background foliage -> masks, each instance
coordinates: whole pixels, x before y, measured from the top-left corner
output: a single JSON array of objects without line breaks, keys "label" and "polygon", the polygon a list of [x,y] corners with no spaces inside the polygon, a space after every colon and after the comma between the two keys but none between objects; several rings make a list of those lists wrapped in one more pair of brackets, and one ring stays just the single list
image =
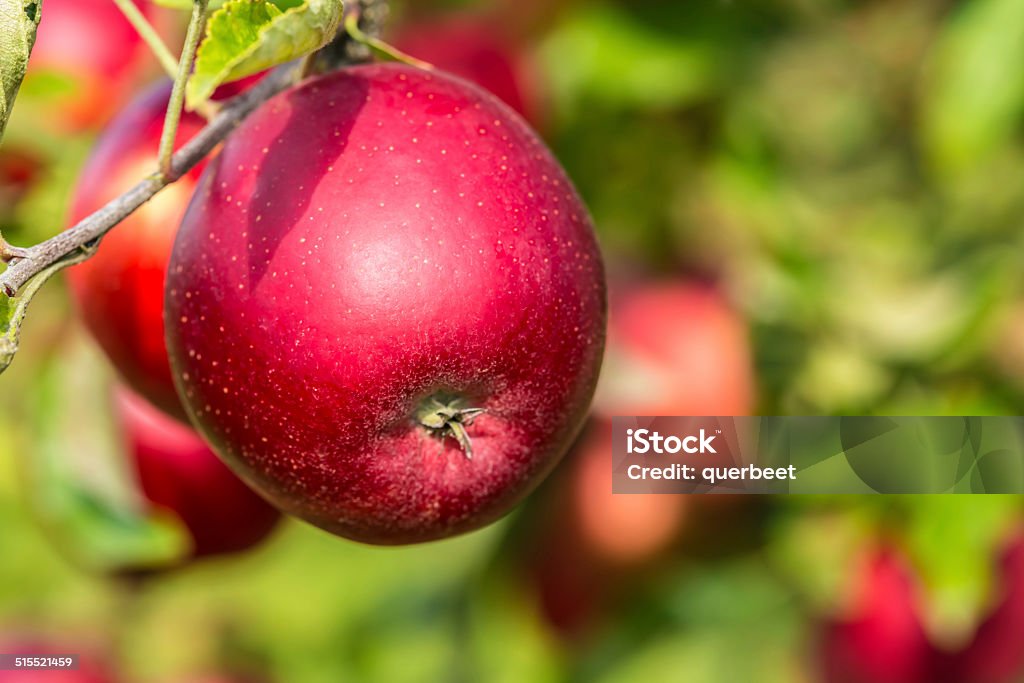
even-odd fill
[{"label": "background foliage", "polygon": [[[507,30],[528,63],[540,128],[591,206],[614,282],[673,277],[713,283],[744,313],[754,342],[759,414],[1017,414],[1024,403],[1024,229],[1024,77],[1024,4],[1016,0],[937,1],[933,0],[819,1],[497,0],[396,4],[398,26],[449,12],[482,12]],[[379,550],[341,541],[299,523],[289,523],[259,550],[242,558],[209,562],[142,581],[83,570],[31,505],[30,481],[46,458],[61,457],[92,463],[118,456],[101,418],[73,419],[100,410],[110,371],[77,326],[60,286],[49,286],[40,297],[25,328],[22,353],[3,379],[0,406],[0,631],[40,630],[118,661],[130,681],[173,680],[222,669],[290,683],[357,681],[640,681],[685,671],[687,681],[814,680],[818,625],[841,608],[858,553],[885,537],[906,549],[922,579],[930,634],[953,643],[973,631],[992,603],[999,549],[1021,520],[1021,502],[1016,497],[780,498],[733,503],[726,511],[695,502],[684,535],[657,561],[610,578],[615,594],[589,616],[584,631],[567,636],[544,614],[533,569],[566,479],[565,468],[511,518],[473,535],[429,546]],[[38,114],[63,83],[26,81],[0,155],[0,226],[13,244],[30,244],[62,228],[71,185],[96,130],[60,128]],[[181,29],[172,16],[162,26],[172,36]],[[139,83],[157,76],[152,64]]]}]

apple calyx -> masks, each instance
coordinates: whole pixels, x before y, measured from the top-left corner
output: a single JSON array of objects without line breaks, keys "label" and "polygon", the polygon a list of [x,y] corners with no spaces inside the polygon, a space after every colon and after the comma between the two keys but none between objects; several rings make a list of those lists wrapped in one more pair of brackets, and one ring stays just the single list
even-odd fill
[{"label": "apple calyx", "polygon": [[467,459],[471,460],[473,454],[471,440],[466,429],[476,417],[486,412],[483,408],[465,407],[463,400],[457,397],[446,397],[433,396],[426,400],[416,413],[416,421],[433,434],[442,438],[450,436],[458,442]]}]

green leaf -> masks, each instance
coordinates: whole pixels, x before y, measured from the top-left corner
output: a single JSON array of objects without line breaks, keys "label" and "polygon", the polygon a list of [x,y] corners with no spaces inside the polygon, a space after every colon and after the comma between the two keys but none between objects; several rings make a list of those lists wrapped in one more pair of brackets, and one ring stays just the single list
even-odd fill
[{"label": "green leaf", "polygon": [[924,147],[937,171],[955,175],[985,161],[1005,145],[1019,124],[1019,118],[1024,111],[1024,80],[1020,76],[1018,68],[1024,57],[1024,4],[1016,0],[980,0],[964,5],[941,36],[934,53],[932,69],[924,94],[922,128]]},{"label": "green leaf", "polygon": [[[560,108],[580,106],[582,102],[597,101],[620,107],[636,107],[658,110],[690,103],[707,96],[723,79],[722,74],[730,54],[723,43],[701,36],[668,34],[638,20],[632,11],[603,3],[581,3],[546,39],[540,50],[540,58],[552,79],[551,90]],[[620,55],[630,55],[630,59],[621,59]]]},{"label": "green leaf", "polygon": [[[47,267],[35,275],[12,297],[0,291],[0,375],[8,368],[18,350],[21,329],[28,307],[38,290],[54,275],[61,270],[84,260],[90,256],[92,251],[83,249],[68,256]],[[2,236],[0,236],[0,243],[4,242]]]},{"label": "green leaf", "polygon": [[157,568],[176,564],[190,552],[190,536],[181,522],[171,514],[150,509],[138,490],[109,398],[109,374],[97,349],[76,331],[66,340],[60,351],[36,377],[32,404],[32,446],[24,455],[25,488],[36,518],[76,566],[100,572]]},{"label": "green leaf", "polygon": [[3,134],[22,80],[25,74],[30,54],[34,43],[41,14],[41,0],[0,0],[0,87],[2,91],[0,99],[0,137]]},{"label": "green leaf", "polygon": [[186,103],[189,109],[194,109],[209,98],[219,85],[248,76],[312,52],[327,44],[336,35],[342,16],[343,3],[339,0],[229,0],[223,7],[213,14],[208,23],[205,37],[198,51],[195,68],[186,88]]}]

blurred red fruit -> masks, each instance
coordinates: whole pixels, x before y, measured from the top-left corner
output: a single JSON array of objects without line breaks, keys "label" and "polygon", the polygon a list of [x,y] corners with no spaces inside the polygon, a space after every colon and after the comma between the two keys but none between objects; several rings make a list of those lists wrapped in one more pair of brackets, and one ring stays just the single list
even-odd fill
[{"label": "blurred red fruit", "polygon": [[413,23],[403,28],[394,39],[395,46],[410,55],[430,63],[443,70],[466,79],[491,92],[522,115],[534,125],[538,125],[538,114],[529,71],[524,61],[515,48],[496,27],[484,19],[472,17],[453,17],[445,19]]},{"label": "blurred red fruit", "polygon": [[540,614],[563,638],[577,638],[594,626],[610,599],[610,588],[616,580],[604,565],[593,563],[582,547],[579,538],[568,529],[564,519],[556,519],[551,527],[529,551],[526,558],[526,578],[536,598]]},{"label": "blurred red fruit", "polygon": [[752,411],[754,400],[754,379],[747,327],[742,319],[716,291],[706,286],[683,282],[665,282],[626,289],[618,296],[613,292],[610,300],[608,338],[605,362],[594,405],[594,413],[608,419],[616,415],[675,415],[714,416],[747,415]]},{"label": "blurred red fruit", "polygon": [[550,522],[539,538],[533,555],[528,560],[531,578],[544,618],[563,636],[575,638],[584,634],[616,598],[624,576],[647,567],[678,539],[685,523],[690,498],[678,495],[613,495],[612,487],[611,423],[604,421],[591,421],[567,457],[567,476],[559,483]]},{"label": "blurred red fruit", "polygon": [[[54,115],[55,122],[65,128],[75,130],[100,124],[115,110],[135,79],[147,53],[147,48],[112,0],[47,0],[43,3],[42,18],[30,60],[25,91],[43,91],[54,100],[45,113]],[[136,2],[146,14],[149,10],[148,2]]]},{"label": "blurred red fruit", "polygon": [[1024,540],[1018,539],[1009,548],[1001,560],[999,584],[1000,595],[994,610],[980,625],[970,645],[961,653],[954,655],[952,670],[957,671],[956,680],[972,683],[1009,683],[1024,679]]},{"label": "blurred red fruit", "polygon": [[608,345],[593,418],[566,458],[564,485],[556,490],[553,516],[557,521],[545,529],[537,546],[552,549],[533,561],[532,571],[545,616],[561,633],[576,637],[614,598],[624,575],[651,567],[685,536],[690,515],[722,517],[724,505],[735,507],[736,496],[690,496],[667,494],[628,495],[612,493],[611,417],[615,415],[745,415],[752,410],[754,379],[746,326],[718,294],[707,287],[680,281],[636,286],[610,299]]},{"label": "blurred red fruit", "polygon": [[6,144],[0,153],[0,220],[10,220],[14,207],[31,188],[38,178],[42,169],[42,162],[29,152]]},{"label": "blurred red fruit", "polygon": [[826,683],[930,683],[934,680],[930,670],[934,655],[921,621],[914,574],[897,553],[886,549],[869,558],[865,567],[859,571],[852,589],[852,603],[847,617],[824,626],[822,649],[823,679]]},{"label": "blurred red fruit", "polygon": [[170,419],[126,390],[117,391],[116,401],[129,455],[135,467],[142,492],[153,505],[170,512],[180,519],[191,535],[194,557],[240,552],[257,544],[268,536],[279,520],[280,513],[260,498],[235,476],[192,430]]},{"label": "blurred red fruit", "polygon": [[[187,421],[174,387],[165,346],[163,319],[164,282],[171,249],[180,223],[202,170],[203,163],[138,210],[105,237],[95,257],[68,271],[68,277],[86,325],[127,383],[160,409],[183,421]],[[150,88],[119,114],[104,131],[82,173],[73,199],[71,225],[82,219],[154,171],[170,87],[167,83]],[[196,115],[183,115],[177,145],[183,144],[202,128],[203,120]]]},{"label": "blurred red fruit", "polygon": [[644,563],[668,547],[679,535],[683,527],[689,498],[681,495],[616,495],[612,493],[612,442],[610,421],[592,423],[571,454],[573,471],[570,496],[576,531],[590,552],[608,563],[619,565],[635,565]]}]

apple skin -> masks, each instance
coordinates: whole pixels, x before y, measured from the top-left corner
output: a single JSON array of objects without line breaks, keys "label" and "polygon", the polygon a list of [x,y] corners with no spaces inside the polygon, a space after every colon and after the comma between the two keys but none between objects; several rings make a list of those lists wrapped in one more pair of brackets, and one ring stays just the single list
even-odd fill
[{"label": "apple skin", "polygon": [[915,575],[897,552],[885,548],[872,555],[858,575],[853,590],[852,610],[847,617],[825,625],[821,644],[822,666],[822,680],[826,683],[932,683],[941,672],[934,668],[935,652],[925,633],[920,616]]},{"label": "apple skin", "polygon": [[[166,413],[184,422],[188,421],[176,393],[167,356],[163,323],[164,280],[174,237],[202,171],[202,163],[110,231],[93,258],[68,270],[68,279],[80,313],[89,330],[128,385]],[[106,127],[82,172],[73,196],[70,225],[75,224],[152,172],[155,167],[164,114],[170,94],[170,85],[162,82],[141,94]],[[201,129],[204,121],[198,116],[186,113],[182,117],[177,144],[183,144]]]},{"label": "apple skin", "polygon": [[418,21],[402,28],[392,40],[396,47],[408,54],[431,64],[447,72],[464,78],[491,92],[534,124],[538,123],[536,100],[530,71],[515,49],[498,28],[484,18],[458,15],[439,19]]},{"label": "apple skin", "polygon": [[[74,84],[73,92],[62,93],[54,104],[58,111],[53,120],[63,128],[74,131],[101,124],[117,107],[138,73],[148,50],[140,37],[115,4],[109,0],[46,0],[35,44],[30,57],[27,79],[41,79],[51,74]],[[146,15],[151,9],[148,2],[135,2]]]},{"label": "apple skin", "polygon": [[741,416],[750,414],[755,404],[755,384],[748,328],[742,319],[712,286],[684,280],[667,280],[623,287],[611,296],[607,350],[601,381],[594,404],[594,413],[607,419],[617,415]]},{"label": "apple skin", "polygon": [[[604,339],[605,295],[603,267],[588,214],[561,167],[520,117],[494,97],[465,81],[392,63],[350,68],[299,86],[269,101],[242,124],[204,175],[175,242],[168,278],[165,316],[174,377],[193,422],[231,467],[278,507],[338,535],[373,544],[400,544],[438,539],[482,527],[507,513],[555,466],[582,425],[599,369]],[[436,398],[453,398],[485,411],[467,429],[474,450],[471,460],[456,441],[420,425],[415,417]]]},{"label": "apple skin", "polygon": [[280,513],[251,490],[228,469],[194,431],[171,419],[125,388],[115,391],[115,402],[128,453],[143,494],[149,503],[175,515],[189,531],[193,545],[192,558],[240,552],[257,545],[271,533],[280,519]]}]

